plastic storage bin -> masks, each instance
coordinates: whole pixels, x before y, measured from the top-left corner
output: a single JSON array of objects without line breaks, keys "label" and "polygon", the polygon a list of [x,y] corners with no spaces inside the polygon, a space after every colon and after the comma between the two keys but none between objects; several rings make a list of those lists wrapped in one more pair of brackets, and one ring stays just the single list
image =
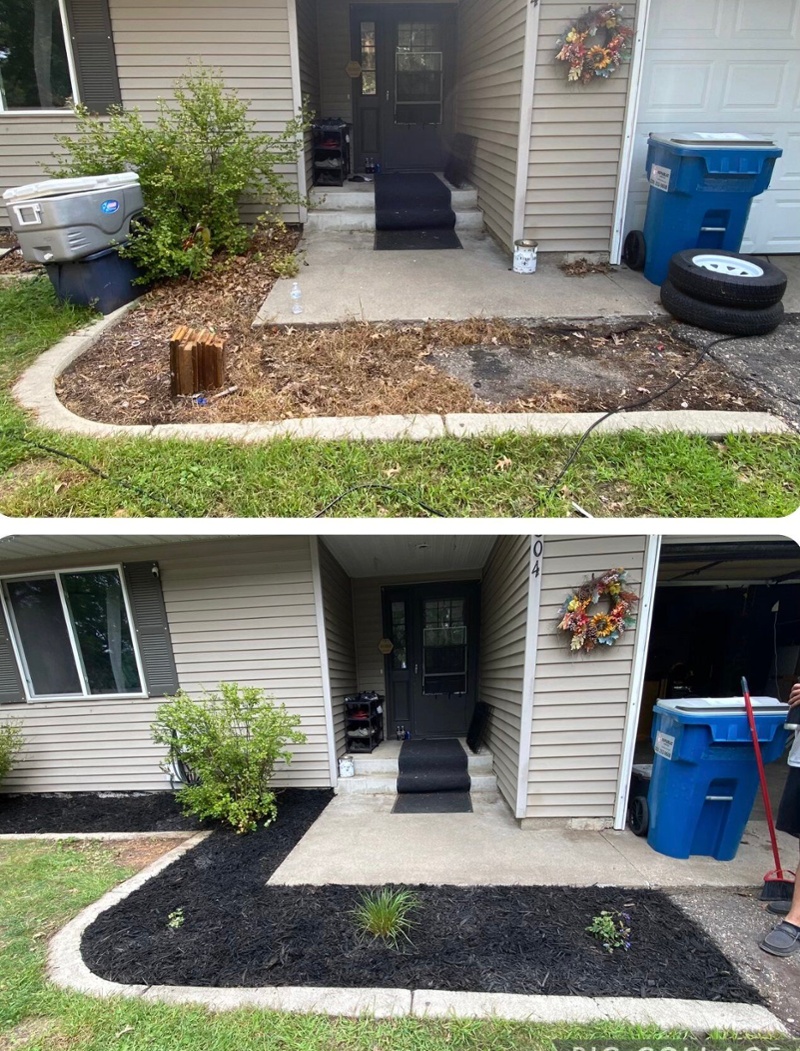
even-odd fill
[{"label": "plastic storage bin", "polygon": [[[751,734],[742,697],[725,698],[684,698],[657,702],[652,734],[655,751],[652,779],[648,796],[649,820],[648,844],[660,853],[679,859],[701,854],[720,860],[734,859],[751,812],[759,782]],[[784,751],[788,734],[784,727],[788,707],[772,697],[753,697],[756,726],[765,764],[779,759]]]},{"label": "plastic storage bin", "polygon": [[102,314],[107,314],[132,301],[147,291],[147,286],[132,283],[141,276],[141,271],[131,260],[119,257],[118,248],[108,248],[74,262],[45,264],[45,269],[60,301],[68,300],[76,304],[92,306]]},{"label": "plastic storage bin", "polygon": [[709,133],[695,132],[681,136],[649,135],[646,167],[650,188],[644,228],[645,256],[644,276],[659,287],[667,278],[670,258],[677,252],[692,248],[720,249],[735,252],[740,250],[753,198],[767,190],[776,161],[783,151],[771,141],[735,133]]},{"label": "plastic storage bin", "polygon": [[83,258],[115,244],[122,244],[129,239],[131,220],[142,211],[144,204],[138,175],[133,172],[80,178],[48,180],[7,190],[3,194],[11,226],[18,239],[23,257],[28,261],[42,264],[68,262]]}]

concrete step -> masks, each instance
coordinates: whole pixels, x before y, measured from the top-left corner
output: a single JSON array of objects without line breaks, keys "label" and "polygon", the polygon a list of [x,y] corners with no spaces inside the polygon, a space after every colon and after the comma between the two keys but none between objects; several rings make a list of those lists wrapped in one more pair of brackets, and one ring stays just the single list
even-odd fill
[{"label": "concrete step", "polygon": [[[311,207],[312,211],[375,211],[374,189],[367,184],[355,184],[363,188],[354,189],[346,188],[315,188],[310,195]],[[453,208],[457,211],[465,211],[477,209],[478,205],[477,189],[472,188],[458,190],[454,189],[450,192]]]},{"label": "concrete step", "polygon": [[[365,775],[369,776],[392,775],[396,779],[399,772],[398,756],[381,754],[381,748],[370,754],[351,753],[353,759],[356,776]],[[468,753],[468,771],[470,776],[489,775],[493,773],[493,757],[489,751],[478,754]]]},{"label": "concrete step", "polygon": [[[351,209],[317,210],[309,212],[305,225],[307,231],[317,231],[369,232],[375,230],[375,218],[374,209]],[[481,231],[484,225],[483,212],[477,209],[456,210],[456,230]]]},{"label": "concrete step", "polygon": [[[396,795],[397,776],[373,774],[356,776],[338,779],[337,792],[341,794],[350,793],[384,795]],[[492,774],[479,774],[471,777],[471,794],[496,795],[497,791],[496,777]]]}]

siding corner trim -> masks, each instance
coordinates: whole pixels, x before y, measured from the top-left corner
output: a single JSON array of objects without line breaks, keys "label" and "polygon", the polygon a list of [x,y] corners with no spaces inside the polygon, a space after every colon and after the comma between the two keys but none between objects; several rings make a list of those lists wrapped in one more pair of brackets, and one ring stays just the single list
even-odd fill
[{"label": "siding corner trim", "polygon": [[526,816],[534,700],[539,628],[542,575],[542,561],[544,548],[543,535],[531,535],[530,540],[530,556],[528,582],[528,595],[522,704],[520,718],[519,749],[515,817],[520,820]]},{"label": "siding corner trim", "polygon": [[309,540],[314,598],[320,659],[320,671],[322,683],[323,703],[325,717],[330,779],[331,786],[336,787],[338,777],[335,738],[335,733],[325,617],[319,549],[319,539],[315,536],[310,536]]}]

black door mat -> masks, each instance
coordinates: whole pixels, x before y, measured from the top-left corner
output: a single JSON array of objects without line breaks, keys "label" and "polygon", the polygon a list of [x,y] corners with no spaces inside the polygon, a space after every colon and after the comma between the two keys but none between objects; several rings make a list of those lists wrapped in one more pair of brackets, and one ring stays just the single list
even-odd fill
[{"label": "black door mat", "polygon": [[468,756],[458,740],[450,739],[424,739],[404,741],[400,749],[397,794],[421,792],[469,792],[471,784],[468,768]]},{"label": "black door mat", "polygon": [[376,235],[375,250],[421,250],[462,248],[461,243],[454,231],[456,218],[452,205],[450,189],[434,173],[410,173],[406,174],[379,174],[375,180]]},{"label": "black door mat", "polygon": [[473,813],[471,797],[469,792],[445,791],[447,792],[417,792],[401,794],[397,796],[391,812],[395,814]]},{"label": "black door mat", "polygon": [[[106,979],[123,983],[211,986],[313,986],[405,988],[567,995],[660,997],[756,1003],[764,1002],[717,946],[668,896],[659,891],[553,886],[413,887],[421,905],[412,915],[411,944],[396,950],[358,934],[352,914],[366,888],[362,886],[268,886],[266,881],[326,806],[330,792],[289,790],[280,799],[278,819],[271,827],[246,836],[219,830],[89,925],[82,942],[83,959],[92,971]],[[584,930],[602,910],[617,910],[630,916],[631,948],[609,954]],[[179,928],[168,927],[169,914],[181,908],[185,920]]]},{"label": "black door mat", "polygon": [[0,795],[0,834],[124,832],[188,831],[215,826],[184,816],[173,792],[153,792],[110,797],[92,793]]},{"label": "black door mat", "polygon": [[390,251],[405,250],[409,251],[448,250],[458,250],[464,248],[455,230],[437,229],[427,230],[376,230],[375,234],[374,251]]}]

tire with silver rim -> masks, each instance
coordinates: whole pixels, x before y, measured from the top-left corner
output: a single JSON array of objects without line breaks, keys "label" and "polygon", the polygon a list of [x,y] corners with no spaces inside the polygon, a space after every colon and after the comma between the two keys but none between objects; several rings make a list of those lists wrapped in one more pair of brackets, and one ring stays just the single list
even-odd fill
[{"label": "tire with silver rim", "polygon": [[782,300],[787,284],[787,277],[779,268],[762,258],[718,250],[698,249],[686,250],[675,254],[670,261],[669,279],[676,288],[703,302],[742,309],[762,309],[773,306]]}]

